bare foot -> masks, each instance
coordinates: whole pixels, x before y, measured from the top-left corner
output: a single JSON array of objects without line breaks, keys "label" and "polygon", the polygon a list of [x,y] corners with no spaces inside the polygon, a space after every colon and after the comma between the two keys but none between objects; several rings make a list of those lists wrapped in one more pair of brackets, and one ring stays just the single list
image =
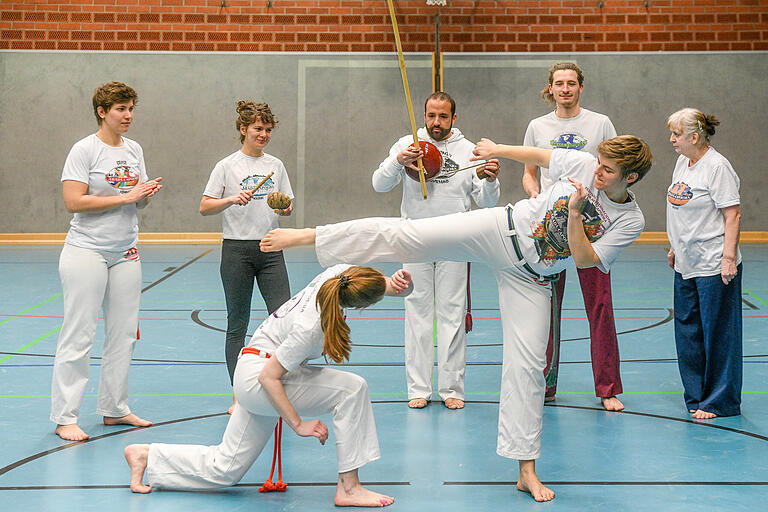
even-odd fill
[{"label": "bare foot", "polygon": [[615,396],[611,396],[613,397],[601,398],[601,402],[605,410],[610,411],[620,411],[624,409],[624,404]]},{"label": "bare foot", "polygon": [[355,469],[348,472],[340,473],[337,484],[337,490],[334,501],[336,506],[352,506],[381,507],[390,505],[394,502],[394,498],[365,489],[360,483],[358,475],[358,470]]},{"label": "bare foot", "polygon": [[411,399],[408,403],[409,408],[419,409],[423,408],[427,406],[428,402],[426,399],[422,398],[414,398],[416,399]]},{"label": "bare foot", "polygon": [[89,435],[82,430],[77,424],[70,424],[68,425],[57,425],[55,432],[59,437],[65,440],[74,441],[82,441],[88,439]]},{"label": "bare foot", "polygon": [[465,405],[464,401],[461,400],[456,398],[447,398],[444,402],[445,406],[449,409],[455,410],[458,409],[462,409],[466,406]]},{"label": "bare foot", "polygon": [[554,402],[555,400],[555,396],[545,396],[544,402],[546,403],[549,402]]},{"label": "bare foot", "polygon": [[126,447],[124,451],[125,458],[129,466],[131,475],[130,488],[133,493],[147,493],[151,492],[151,487],[143,484],[143,477],[147,466],[149,449],[149,445],[145,444],[134,444]]},{"label": "bare foot", "polygon": [[538,502],[550,501],[555,497],[555,493],[550,489],[543,485],[535,473],[535,460],[519,460],[520,472],[517,484],[517,490],[528,493]]},{"label": "bare foot", "polygon": [[283,249],[300,245],[312,245],[315,241],[315,228],[309,228],[297,229],[291,228],[279,228],[271,231],[260,240],[260,250],[263,252],[275,252]]},{"label": "bare foot", "polygon": [[142,419],[132,413],[122,417],[111,417],[103,416],[103,423],[106,425],[118,425],[122,424],[135,426],[140,427],[147,427],[152,425],[152,422]]},{"label": "bare foot", "polygon": [[716,414],[698,409],[692,415],[693,418],[698,419],[711,419],[717,417],[717,415]]},{"label": "bare foot", "polygon": [[227,411],[227,414],[231,415],[233,412],[236,404],[237,402],[233,395],[233,401],[232,405],[230,405]]}]

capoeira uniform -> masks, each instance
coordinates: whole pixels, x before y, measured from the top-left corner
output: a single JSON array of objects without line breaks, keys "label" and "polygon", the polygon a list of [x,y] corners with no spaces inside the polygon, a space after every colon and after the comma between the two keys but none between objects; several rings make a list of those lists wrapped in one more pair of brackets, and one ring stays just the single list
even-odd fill
[{"label": "capoeira uniform", "polygon": [[270,173],[274,173],[254,194],[252,200],[244,206],[232,205],[222,212],[222,251],[220,271],[227,307],[227,323],[225,355],[231,382],[239,354],[243,346],[250,319],[254,277],[270,314],[291,297],[288,274],[282,251],[264,253],[260,251],[259,242],[270,230],[279,227],[279,217],[265,201],[269,193],[279,191],[293,199],[294,197],[285,166],[281,160],[269,154],[265,153],[258,157],[249,156],[239,150],[216,163],[202,195],[216,199],[236,195],[243,191],[250,191]]},{"label": "capoeira uniform", "polygon": [[[138,239],[137,204],[131,203],[98,213],[75,213],[60,256],[59,269],[63,289],[64,317],[57,346],[53,369],[50,420],[60,425],[76,424],[89,376],[90,363],[89,358],[97,327],[99,313],[103,308],[105,329],[97,407],[97,414],[109,417],[121,417],[130,414],[128,403],[128,375],[137,332],[142,279],[140,259],[136,246]],[[117,196],[130,191],[138,184],[148,180],[142,150],[138,143],[124,137],[120,147],[109,146],[93,134],[75,143],[66,160],[60,181],[77,181],[88,185],[87,194],[98,196]]]},{"label": "capoeira uniform", "polygon": [[644,226],[643,216],[631,193],[629,203],[615,203],[594,187],[594,173],[597,163],[593,156],[572,151],[556,150],[551,155],[550,173],[558,181],[538,197],[521,201],[512,206],[480,210],[424,219],[370,218],[317,227],[315,244],[318,261],[325,266],[340,262],[350,263],[431,261],[437,259],[483,262],[493,269],[497,280],[503,330],[503,360],[497,453],[505,457],[526,460],[539,458],[545,384],[543,373],[551,303],[551,289],[546,277],[556,275],[573,261],[567,243],[568,198],[574,189],[566,177],[571,177],[583,184],[589,195],[582,214],[587,234],[600,261],[599,269],[606,271],[624,248],[639,236]]},{"label": "capoeira uniform", "polygon": [[[620,362],[613,310],[610,273],[603,273],[597,267],[577,269],[590,330],[590,349],[596,396],[607,398],[623,392],[620,374]],[[608,116],[582,108],[580,114],[572,118],[559,118],[554,111],[530,121],[524,137],[524,145],[550,149],[559,148],[587,152],[597,157],[597,146],[603,141],[616,136],[616,131]],[[552,320],[547,351],[548,365],[558,365],[560,352],[554,353],[554,326],[559,330],[565,284],[565,273],[555,282],[558,318]],[[548,169],[540,168],[540,186],[543,191],[552,184]],[[555,397],[557,385],[557,373],[554,373],[554,384],[546,390],[547,397]]]},{"label": "capoeira uniform", "polygon": [[[467,263],[447,260],[404,264],[403,268],[411,273],[414,291],[405,298],[405,361],[408,399],[420,398],[431,399],[433,366],[433,323],[436,318],[438,374],[438,394],[443,401],[449,398],[464,400],[464,380],[466,360],[466,334],[465,325],[467,274]],[[470,197],[482,208],[495,206],[499,198],[499,181],[489,182],[479,179],[473,170],[457,171],[469,165],[475,143],[469,142],[455,126],[450,137],[441,141],[432,140],[425,128],[418,129],[419,139],[433,143],[443,156],[443,166],[438,174],[426,183],[428,197],[426,201],[422,198],[420,183],[406,178],[405,168],[397,160],[397,154],[414,143],[412,135],[403,137],[392,146],[388,156],[373,173],[372,182],[376,192],[388,192],[403,181],[403,195],[401,205],[401,216],[412,220],[471,210]]]},{"label": "capoeira uniform", "polygon": [[220,445],[212,446],[188,445],[154,443],[150,445],[146,472],[150,487],[162,489],[202,490],[233,485],[241,479],[257,458],[274,431],[278,416],[258,378],[268,359],[274,356],[287,371],[281,380],[289,401],[301,416],[315,416],[332,413],[339,473],[351,471],[380,458],[373,413],[367,385],[364,379],[354,374],[329,368],[308,366],[307,360],[322,357],[324,336],[320,324],[320,314],[316,305],[317,292],[325,281],[343,272],[350,265],[336,265],[326,270],[265,320],[256,331],[248,345],[260,354],[241,352],[234,375],[234,393],[237,401]]}]

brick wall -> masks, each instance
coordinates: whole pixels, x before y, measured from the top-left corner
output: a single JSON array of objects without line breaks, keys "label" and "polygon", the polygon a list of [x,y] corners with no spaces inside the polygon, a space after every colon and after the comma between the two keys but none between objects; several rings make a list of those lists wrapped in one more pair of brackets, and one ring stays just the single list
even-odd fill
[{"label": "brick wall", "polygon": [[[187,51],[394,51],[394,41],[385,0],[177,0],[0,0],[0,49]],[[452,52],[518,52],[768,50],[768,0],[647,0],[647,8],[641,0],[449,0],[446,7],[427,6],[425,0],[395,0],[404,51],[430,52],[435,50],[435,13],[440,13],[440,50]]]}]

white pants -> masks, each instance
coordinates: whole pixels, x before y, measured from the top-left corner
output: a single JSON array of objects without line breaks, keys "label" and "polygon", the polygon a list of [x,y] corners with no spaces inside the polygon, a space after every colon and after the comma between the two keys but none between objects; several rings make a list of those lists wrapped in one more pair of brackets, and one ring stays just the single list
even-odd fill
[{"label": "white pants", "polygon": [[90,352],[94,342],[99,314],[103,310],[105,325],[105,337],[101,367],[97,409],[99,416],[121,417],[131,413],[128,404],[128,376],[137,333],[142,279],[141,266],[137,252],[119,253],[91,250],[65,244],[60,256],[59,269],[63,290],[64,316],[54,361],[50,420],[60,425],[76,424],[89,376]]},{"label": "white pants", "polygon": [[[467,266],[465,262],[441,261],[437,262],[404,264],[403,268],[411,273],[414,287],[412,293],[405,298],[405,364],[408,394],[409,399],[420,398],[431,399],[433,366],[434,362],[433,332],[437,339],[438,383],[438,394],[443,401],[449,398],[465,399],[464,390],[464,379],[466,359],[466,333],[465,329]],[[433,322],[436,317],[436,330]]]},{"label": "white pants", "polygon": [[[242,478],[258,457],[273,434],[278,416],[258,378],[267,358],[251,354],[240,355],[235,371],[233,385],[237,403],[228,423],[221,443],[215,446],[164,444],[150,444],[147,472],[149,484],[154,488],[189,490],[202,490],[234,485]],[[373,413],[367,385],[364,379],[354,374],[329,368],[302,366],[286,374],[281,379],[289,400],[301,417],[314,417],[328,413],[333,414],[333,430],[335,435],[339,473],[350,471],[380,458]]]},{"label": "white pants", "polygon": [[415,220],[392,218],[370,218],[316,227],[316,251],[320,265],[327,266],[336,263],[366,264],[376,262],[424,262],[438,260],[482,262],[494,269],[499,291],[503,333],[503,360],[497,452],[501,456],[522,460],[539,458],[545,386],[543,371],[546,364],[546,352],[551,302],[551,285],[538,281],[516,266],[517,260],[509,234],[506,209],[501,207]]}]

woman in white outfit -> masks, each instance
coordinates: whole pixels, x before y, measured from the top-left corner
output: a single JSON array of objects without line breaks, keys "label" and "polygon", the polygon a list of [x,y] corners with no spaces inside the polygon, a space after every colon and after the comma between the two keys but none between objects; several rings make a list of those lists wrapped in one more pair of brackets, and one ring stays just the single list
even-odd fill
[{"label": "woman in white outfit", "polygon": [[89,376],[89,356],[95,337],[99,314],[103,310],[106,337],[103,348],[97,410],[106,425],[125,424],[148,427],[151,423],[131,413],[128,404],[128,373],[138,330],[138,318],[142,279],[138,249],[138,209],[145,207],[152,196],[162,187],[160,178],[148,180],[141,145],[123,136],[130,127],[137,96],[132,88],[120,82],[110,82],[97,88],[93,97],[93,106],[99,129],[73,146],[66,160],[61,178],[65,205],[74,215],[60,258],[59,269],[63,289],[64,315],[53,368],[50,420],[57,424],[55,431],[62,439],[76,441],[87,439],[89,435],[78,426],[79,411]]},{"label": "woman in white outfit", "polygon": [[540,501],[552,500],[555,493],[543,485],[535,473],[535,461],[540,455],[545,380],[543,375],[551,305],[551,280],[567,266],[597,267],[606,272],[624,248],[638,237],[644,226],[643,216],[628,187],[641,179],[650,169],[652,158],[649,148],[642,140],[632,136],[621,136],[602,142],[598,148],[598,157],[564,149],[551,150],[528,147],[498,145],[484,138],[474,149],[475,160],[503,157],[548,168],[556,183],[538,196],[511,205],[416,220],[379,218],[363,219],[299,230],[279,229],[269,233],[261,242],[262,250],[278,250],[296,245],[315,244],[318,260],[324,267],[333,263],[382,261],[413,262],[438,260],[482,262],[493,269],[497,280],[503,331],[503,360],[497,450],[498,455],[519,460],[520,470],[517,487]]},{"label": "woman in white outfit", "polygon": [[[280,416],[301,437],[316,437],[323,445],[328,437],[328,429],[319,419],[304,421],[301,417],[332,413],[336,439],[339,476],[335,501],[337,506],[385,506],[394,502],[393,498],[363,488],[358,477],[359,467],[380,458],[373,414],[366,381],[357,375],[325,367],[308,366],[306,361],[324,356],[338,363],[348,358],[350,350],[349,328],[345,320],[344,308],[363,308],[378,302],[385,295],[407,295],[411,290],[409,273],[401,269],[388,278],[373,268],[337,264],[320,274],[304,289],[279,308],[262,323],[240,355],[234,375],[234,391],[237,401],[222,440],[218,446],[199,446],[166,444],[132,445],[125,448],[125,455],[131,470],[131,490],[145,494],[153,489],[200,490],[229,486],[238,482],[252,465],[271,436]],[[145,469],[149,485],[142,484]]]}]

